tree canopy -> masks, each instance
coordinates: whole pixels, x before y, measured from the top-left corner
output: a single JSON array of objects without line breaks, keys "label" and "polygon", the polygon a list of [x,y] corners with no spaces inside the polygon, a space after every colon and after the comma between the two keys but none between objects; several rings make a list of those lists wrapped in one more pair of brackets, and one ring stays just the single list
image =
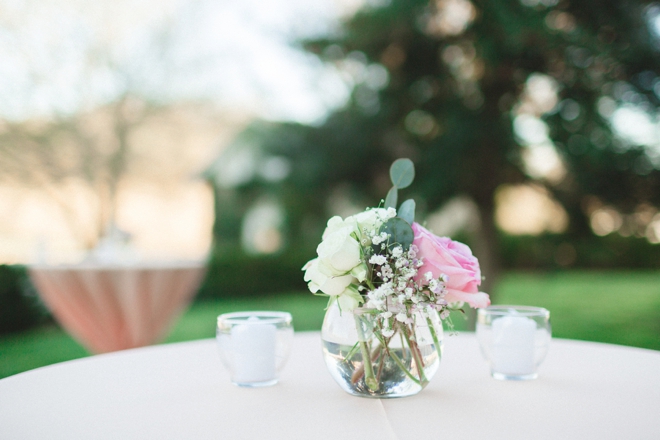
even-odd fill
[{"label": "tree canopy", "polygon": [[[534,182],[544,186],[569,214],[568,234],[591,235],[589,216],[598,206],[609,206],[621,213],[633,213],[643,207],[654,213],[660,204],[660,138],[656,120],[660,91],[660,5],[647,1],[481,0],[391,0],[368,6],[345,21],[340,32],[325,39],[301,42],[301,46],[343,72],[353,91],[348,105],[330,115],[319,127],[286,123],[257,123],[242,136],[252,136],[263,160],[274,157],[286,159],[287,174],[275,182],[257,176],[234,187],[281,197],[291,220],[289,231],[303,231],[310,218],[322,223],[327,216],[323,203],[340,187],[372,206],[386,194],[389,166],[395,158],[408,157],[415,162],[417,177],[408,194],[422,199],[421,211],[431,212],[456,195],[466,195],[478,204],[481,220],[480,241],[488,245],[479,254],[486,275],[497,273],[497,233],[494,223],[495,195],[500,185]],[[636,226],[641,234],[650,220]]]}]

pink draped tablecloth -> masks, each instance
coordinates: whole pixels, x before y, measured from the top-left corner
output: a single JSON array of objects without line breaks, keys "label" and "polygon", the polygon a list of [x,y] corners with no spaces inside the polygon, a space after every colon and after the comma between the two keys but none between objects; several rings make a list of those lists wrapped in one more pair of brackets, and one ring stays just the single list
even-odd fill
[{"label": "pink draped tablecloth", "polygon": [[202,262],[188,263],[148,264],[126,266],[122,265],[88,264],[65,266],[33,266],[29,268],[30,276],[38,291],[41,298],[53,314],[56,320],[76,339],[92,353],[102,353],[150,345],[164,337],[176,319],[185,309],[195,294],[204,274],[205,266]]}]

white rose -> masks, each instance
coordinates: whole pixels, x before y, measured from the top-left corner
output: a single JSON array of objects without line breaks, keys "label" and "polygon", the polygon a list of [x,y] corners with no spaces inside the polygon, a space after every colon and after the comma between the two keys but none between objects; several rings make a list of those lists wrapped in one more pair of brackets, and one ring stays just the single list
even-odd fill
[{"label": "white rose", "polygon": [[343,219],[339,216],[333,216],[328,220],[327,225],[322,237],[322,240],[325,240],[327,236],[340,229],[346,226]]},{"label": "white rose", "polygon": [[364,302],[364,300],[355,287],[351,285],[346,288],[336,299],[341,310],[344,311],[351,311],[359,306],[360,303]]},{"label": "white rose", "polygon": [[335,296],[341,295],[348,287],[352,282],[357,281],[352,275],[334,276],[329,276],[323,273],[320,266],[322,264],[319,259],[315,259],[308,262],[303,269],[305,269],[304,280],[308,282],[308,286],[311,292],[314,293],[318,292],[319,290],[328,295]]},{"label": "white rose", "polygon": [[339,306],[342,311],[351,311],[358,307],[361,301],[357,299],[352,295],[347,294],[343,294],[339,296],[338,295],[337,299]]},{"label": "white rose", "polygon": [[355,231],[350,227],[346,226],[335,230],[325,236],[323,240],[317,248],[317,253],[324,267],[331,269],[331,273],[326,273],[326,275],[342,275],[349,272],[361,263],[361,247],[358,241],[351,235]]},{"label": "white rose", "polygon": [[379,229],[381,225],[391,218],[396,217],[396,211],[392,208],[385,209],[381,208],[376,208],[372,209],[369,209],[353,216],[357,222],[360,229],[365,228],[368,230],[375,230]]},{"label": "white rose", "polygon": [[366,264],[367,263],[361,262],[360,264],[355,267],[351,270],[350,274],[357,278],[358,282],[363,282],[367,277],[368,268]]}]

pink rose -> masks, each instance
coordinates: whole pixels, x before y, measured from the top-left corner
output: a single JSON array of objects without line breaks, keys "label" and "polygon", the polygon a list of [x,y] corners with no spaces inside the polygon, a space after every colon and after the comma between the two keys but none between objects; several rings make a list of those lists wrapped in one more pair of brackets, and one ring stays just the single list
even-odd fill
[{"label": "pink rose", "polygon": [[474,308],[485,307],[491,303],[488,294],[479,291],[478,287],[481,283],[481,274],[478,260],[473,256],[469,247],[462,243],[453,241],[446,237],[438,237],[417,223],[413,223],[412,227],[414,234],[413,244],[417,246],[419,250],[417,256],[423,258],[423,264],[418,270],[415,281],[424,280],[424,275],[430,271],[435,279],[444,273],[449,278],[446,284],[448,293],[444,298],[449,302],[465,302]]}]

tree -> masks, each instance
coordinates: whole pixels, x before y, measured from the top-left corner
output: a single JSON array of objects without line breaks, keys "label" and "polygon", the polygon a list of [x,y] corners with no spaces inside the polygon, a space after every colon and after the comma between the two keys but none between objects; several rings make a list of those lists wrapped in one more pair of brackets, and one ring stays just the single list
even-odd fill
[{"label": "tree", "polygon": [[[260,145],[263,157],[283,156],[291,163],[291,173],[274,187],[262,181],[264,191],[277,192],[287,199],[310,201],[301,217],[319,218],[321,202],[342,187],[372,205],[385,196],[388,166],[397,157],[410,157],[415,163],[418,177],[408,193],[423,200],[422,211],[431,212],[456,195],[466,195],[478,204],[481,230],[472,242],[487,280],[484,288],[489,291],[498,274],[498,232],[494,223],[495,195],[500,185],[534,182],[545,186],[565,208],[570,218],[569,234],[577,236],[591,235],[588,205],[594,201],[629,214],[642,206],[660,206],[660,140],[653,136],[640,136],[628,125],[654,119],[660,91],[660,43],[658,31],[660,8],[651,2],[640,1],[474,0],[393,0],[363,9],[346,21],[338,34],[324,39],[302,42],[303,46],[346,74],[353,90],[349,103],[316,128],[283,123],[264,134]],[[258,185],[258,177],[248,185]]]},{"label": "tree", "polygon": [[[171,136],[171,129],[177,126],[190,137],[202,125],[214,132],[211,140],[206,133],[197,136],[201,142],[213,143],[224,125],[242,124],[241,117],[228,117],[211,103],[196,96],[192,86],[182,92],[183,84],[191,83],[191,66],[199,76],[211,77],[208,65],[222,58],[222,52],[204,53],[190,51],[185,58],[179,56],[180,45],[190,42],[184,37],[201,2],[181,6],[177,14],[141,10],[143,5],[131,5],[130,15],[136,20],[123,21],[120,12],[125,12],[129,4],[105,5],[52,5],[32,1],[6,9],[0,19],[0,51],[6,67],[0,73],[0,184],[35,189],[57,203],[79,248],[89,250],[117,226],[117,198],[120,187],[129,177],[145,176],[162,187],[162,182],[179,170],[176,161],[186,156],[181,145],[172,145],[175,140],[164,148],[158,137]],[[149,137],[143,134],[148,130],[157,133]]]}]

